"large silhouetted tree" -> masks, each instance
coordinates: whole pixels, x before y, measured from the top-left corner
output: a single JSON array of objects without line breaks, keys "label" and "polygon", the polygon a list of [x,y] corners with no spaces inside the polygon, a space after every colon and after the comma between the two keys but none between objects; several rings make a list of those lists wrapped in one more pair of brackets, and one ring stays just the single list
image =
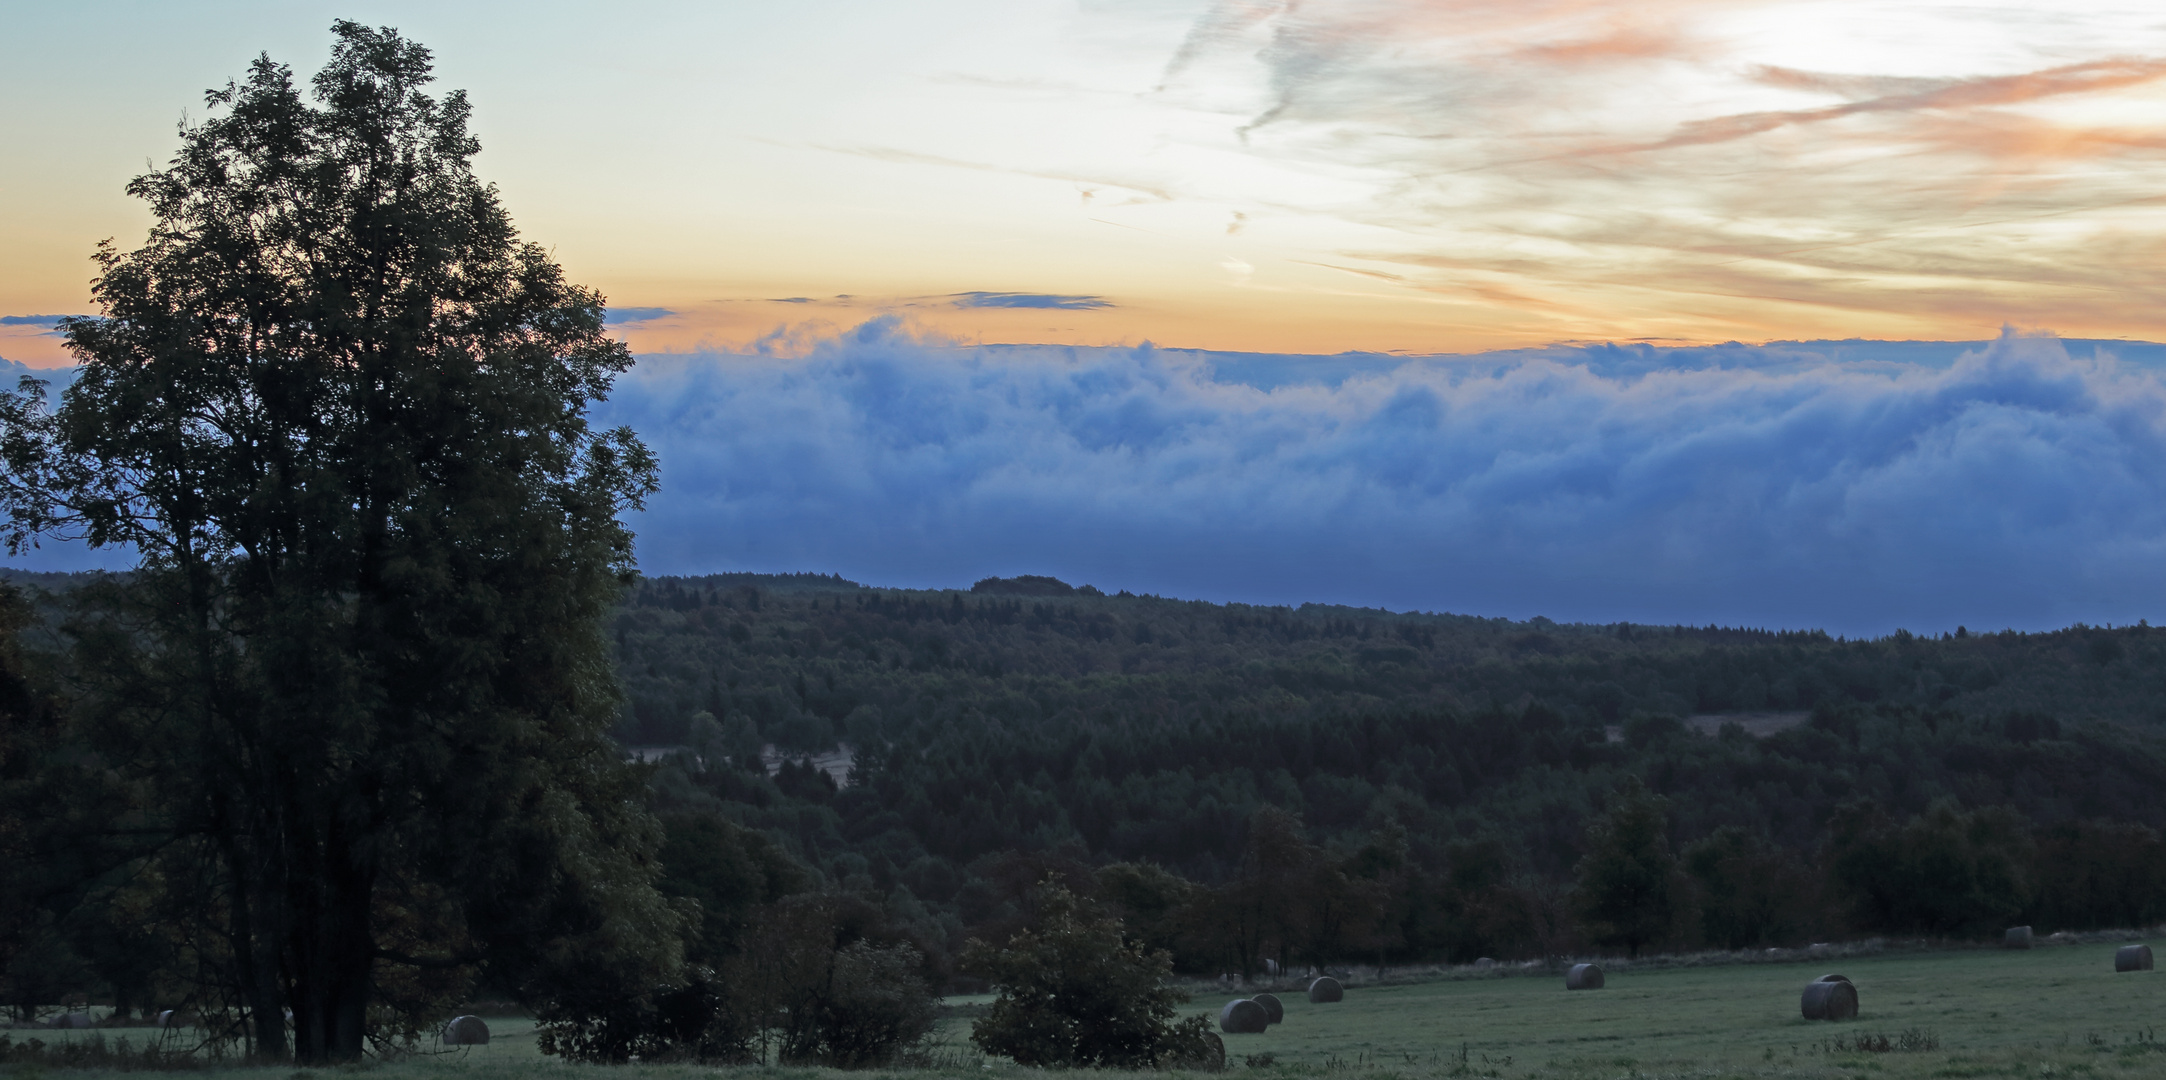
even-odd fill
[{"label": "large silhouetted tree", "polygon": [[629,430],[594,431],[586,413],[631,359],[603,330],[603,298],[568,282],[541,246],[521,241],[493,188],[474,177],[464,94],[428,97],[430,52],[391,31],[338,22],[332,59],[306,90],[268,56],[207,100],[211,118],[184,127],[178,156],[129,185],[156,220],[142,248],[100,247],[94,293],[103,315],[63,324],[81,374],[49,411],[35,385],[5,401],[6,496],[16,545],[65,531],[140,554],[126,588],[86,589],[77,650],[89,743],[136,783],[166,851],[193,850],[218,873],[206,914],[232,944],[229,971],[261,1056],[289,1053],[282,1011],[291,1008],[292,1057],[310,1063],[356,1058],[370,1033],[371,992],[390,967],[428,971],[484,965],[493,981],[546,995],[550,976],[643,986],[675,964],[682,915],[652,889],[658,828],[639,806],[638,782],[603,737],[619,701],[601,621],[632,571],[631,538],[616,517],[655,489],[653,459]]}]

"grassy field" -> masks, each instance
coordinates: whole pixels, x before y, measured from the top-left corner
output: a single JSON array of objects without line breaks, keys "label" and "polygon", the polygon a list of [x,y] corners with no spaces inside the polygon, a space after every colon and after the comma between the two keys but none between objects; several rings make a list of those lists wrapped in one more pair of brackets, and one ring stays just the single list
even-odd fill
[{"label": "grassy field", "polygon": [[[1991,950],[1881,955],[1818,965],[1747,964],[1619,973],[1600,991],[1566,992],[1561,977],[1517,975],[1350,989],[1343,1003],[1313,1006],[1297,993],[1284,993],[1286,1020],[1263,1035],[1227,1036],[1231,1069],[1258,1077],[1345,1077],[1349,1080],[1403,1080],[1447,1076],[1554,1078],[1725,1077],[1856,1077],[1862,1080],[1991,1077],[2166,1077],[2166,1043],[2152,1042],[2154,1025],[2166,1028],[2166,973],[2114,974],[2111,945],[2083,945],[2018,952]],[[356,1069],[390,1080],[497,1080],[573,1068],[537,1055],[527,1021],[493,1017],[494,1043],[433,1058]],[[955,1018],[942,1025],[948,1047],[933,1070],[878,1070],[880,1078],[991,1077],[1037,1073],[967,1052],[968,1019]],[[1851,977],[1861,996],[1860,1020],[1836,1024],[1806,1022],[1798,1015],[1798,993],[1825,968]],[[796,1069],[727,1070],[637,1065],[611,1071],[620,1080],[694,1080],[716,1076],[796,1078],[843,1075]],[[277,1080],[338,1080],[337,1071],[288,1071]],[[1225,998],[1198,999],[1191,1008],[1214,1010]]]},{"label": "grassy field", "polygon": [[[2166,1027],[2166,983],[2152,973],[2114,975],[2111,945],[2032,950],[1944,952],[1857,958],[1822,965],[1760,964],[1676,969],[1615,975],[1601,991],[1567,992],[1560,977],[1505,977],[1350,990],[1344,1003],[1320,1006],[1286,995],[1287,1020],[1263,1035],[1228,1036],[1229,1053],[1238,1060],[1264,1055],[1303,1069],[1363,1068],[1410,1074],[1463,1071],[1504,1076],[1785,1075],[1795,1072],[1943,1076],[2046,1075],[2063,1070],[2166,1076],[2166,1045],[2151,1043],[2153,1025]],[[1860,1019],[1838,1024],[1809,1022],[1799,1016],[1799,992],[1824,969],[1851,977],[1861,995]],[[1882,1037],[1894,1048],[1881,1052],[1853,1050],[1860,1042],[1876,1049]]]}]

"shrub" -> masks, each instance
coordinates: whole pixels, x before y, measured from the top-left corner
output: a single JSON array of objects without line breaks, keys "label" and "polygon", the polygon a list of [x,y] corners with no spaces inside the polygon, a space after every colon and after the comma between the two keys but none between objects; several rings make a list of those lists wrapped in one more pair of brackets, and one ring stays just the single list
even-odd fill
[{"label": "shrub", "polygon": [[583,994],[552,1001],[537,1014],[538,1046],[542,1053],[584,1063],[622,1063],[636,1057],[644,1061],[696,1061],[708,1063],[732,1063],[752,1060],[752,1032],[743,1015],[727,997],[722,983],[710,969],[693,967],[680,982],[655,987],[649,993],[634,995]]},{"label": "shrub", "polygon": [[975,938],[965,945],[962,967],[993,982],[998,996],[985,1016],[973,1024],[971,1041],[987,1053],[1006,1056],[1025,1066],[1145,1068],[1212,1058],[1208,1021],[1200,1017],[1176,1025],[1176,1006],[1188,999],[1185,993],[1164,983],[1171,969],[1171,955],[1125,939],[1119,920],[1056,884],[1041,886],[1034,922],[998,948]]},{"label": "shrub", "polygon": [[780,1063],[856,1067],[890,1063],[929,1034],[935,1022],[935,1003],[921,972],[922,956],[911,944],[879,938],[878,913],[856,897],[819,894],[788,897],[757,910],[746,931],[743,950],[728,960],[721,974],[695,966],[682,981],[641,994],[604,990],[604,981],[577,984],[541,1011],[541,1052],[580,1062],[687,1061],[715,1064],[767,1061],[770,1048]]},{"label": "shrub", "polygon": [[919,1043],[933,1028],[937,1013],[935,1002],[919,971],[922,959],[910,944],[879,945],[862,939],[834,952],[826,985],[797,1005],[806,1022],[794,1027],[794,1039],[785,1043],[783,1056],[786,1061],[848,1068],[890,1064],[904,1049]]},{"label": "shrub", "polygon": [[734,996],[768,1029],[760,1034],[762,1054],[772,1041],[780,1063],[855,1066],[887,1063],[931,1032],[936,1009],[922,973],[923,956],[915,946],[897,939],[879,911],[857,897],[835,894],[791,896],[762,910],[748,930],[743,951],[724,968]]}]

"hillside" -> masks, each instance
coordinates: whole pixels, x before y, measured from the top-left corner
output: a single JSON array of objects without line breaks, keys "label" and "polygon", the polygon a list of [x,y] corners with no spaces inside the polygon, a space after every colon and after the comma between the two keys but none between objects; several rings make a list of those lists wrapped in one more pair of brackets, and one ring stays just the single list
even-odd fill
[{"label": "hillside", "polygon": [[828,576],[719,575],[644,580],[629,597],[616,629],[633,712],[619,734],[640,743],[682,741],[693,711],[745,711],[783,744],[815,749],[848,734],[848,717],[857,707],[895,708],[930,692],[941,698],[1015,687],[1042,705],[1056,682],[1068,693],[1166,705],[1207,699],[1223,711],[1303,712],[1418,708],[1464,710],[1539,702],[1574,726],[1617,723],[1637,711],[1684,716],[1794,710],[1849,703],[1946,709],[1972,715],[2035,711],[2065,718],[2148,726],[2166,717],[2166,640],[2146,626],[2112,629],[2077,626],[2047,634],[1969,632],[1845,642],[1816,631],[1773,632],[1743,628],[1564,624],[1326,606],[1260,607],[1081,592],[1034,596],[997,582],[975,592],[873,589]]},{"label": "hillside", "polygon": [[[2026,920],[2046,931],[2166,920],[2166,738],[2158,715],[2166,642],[2147,626],[1841,640],[1813,631],[1528,622],[1318,606],[1273,608],[1109,594],[1038,577],[988,581],[971,590],[879,590],[823,574],[644,579],[629,591],[611,626],[626,697],[615,737],[647,767],[650,803],[665,824],[667,888],[725,913],[762,889],[829,888],[874,904],[945,969],[965,939],[1011,927],[1047,876],[1118,904],[1134,928],[1189,971],[1254,970],[1264,955],[1334,957],[1354,948],[1402,960],[1540,956],[1612,939],[1574,898],[1598,824],[1645,800],[1681,883],[1650,943],[1740,948],[1869,933],[1974,935]],[[1269,895],[1287,905],[1272,924],[1226,930]],[[56,600],[71,579],[8,575]]]},{"label": "hillside", "polygon": [[[1559,914],[1590,823],[1629,775],[1667,798],[1670,847],[1683,852],[1727,827],[1772,843],[1780,856],[1767,881],[1820,881],[1838,808],[1884,816],[1891,830],[1943,800],[1960,809],[2006,806],[2039,831],[2099,820],[2166,826],[2166,745],[2156,728],[2166,644],[2147,627],[1843,641],[1820,634],[1709,627],[1587,626],[1325,607],[1265,608],[988,584],[975,591],[876,590],[833,578],[726,576],[645,580],[617,616],[616,633],[629,700],[619,734],[628,744],[691,746],[659,767],[660,808],[718,815],[767,832],[835,883],[898,898],[954,940],[1013,900],[1014,861],[1146,862],[1208,884],[1238,877],[1258,810],[1290,812],[1317,845],[1346,855],[1395,843],[1419,873],[1480,888],[1509,881],[1532,915],[1467,947],[1526,952]],[[814,768],[776,764],[842,746],[853,755],[854,783],[839,788]],[[1848,924],[1832,902],[1784,933],[1840,933]],[[1452,951],[1439,939],[1409,952]],[[1724,718],[1751,711],[1752,729]]]}]

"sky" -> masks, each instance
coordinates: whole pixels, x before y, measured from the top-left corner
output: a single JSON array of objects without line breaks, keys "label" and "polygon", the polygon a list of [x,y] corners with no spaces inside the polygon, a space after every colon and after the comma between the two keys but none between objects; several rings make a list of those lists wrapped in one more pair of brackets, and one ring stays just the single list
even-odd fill
[{"label": "sky", "polygon": [[1789,0],[1185,2],[1146,0],[546,4],[0,2],[15,48],[0,86],[0,357],[41,369],[67,363],[47,317],[88,311],[89,252],[100,238],[138,243],[150,222],[121,186],[175,148],[175,125],[260,51],[312,72],[338,16],[398,28],[436,50],[440,85],[472,94],[480,159],[523,231],[612,301],[614,327],[642,357],[607,409],[661,449],[666,490],[637,522],[649,571],[826,570],[887,584],[958,585],[989,573],[1056,572],[1111,588],[1266,602],[1324,601],[1552,618],[1828,626],[1854,633],[2126,621],[2159,613],[2161,412],[2166,270],[2166,13],[2152,4]]}]

